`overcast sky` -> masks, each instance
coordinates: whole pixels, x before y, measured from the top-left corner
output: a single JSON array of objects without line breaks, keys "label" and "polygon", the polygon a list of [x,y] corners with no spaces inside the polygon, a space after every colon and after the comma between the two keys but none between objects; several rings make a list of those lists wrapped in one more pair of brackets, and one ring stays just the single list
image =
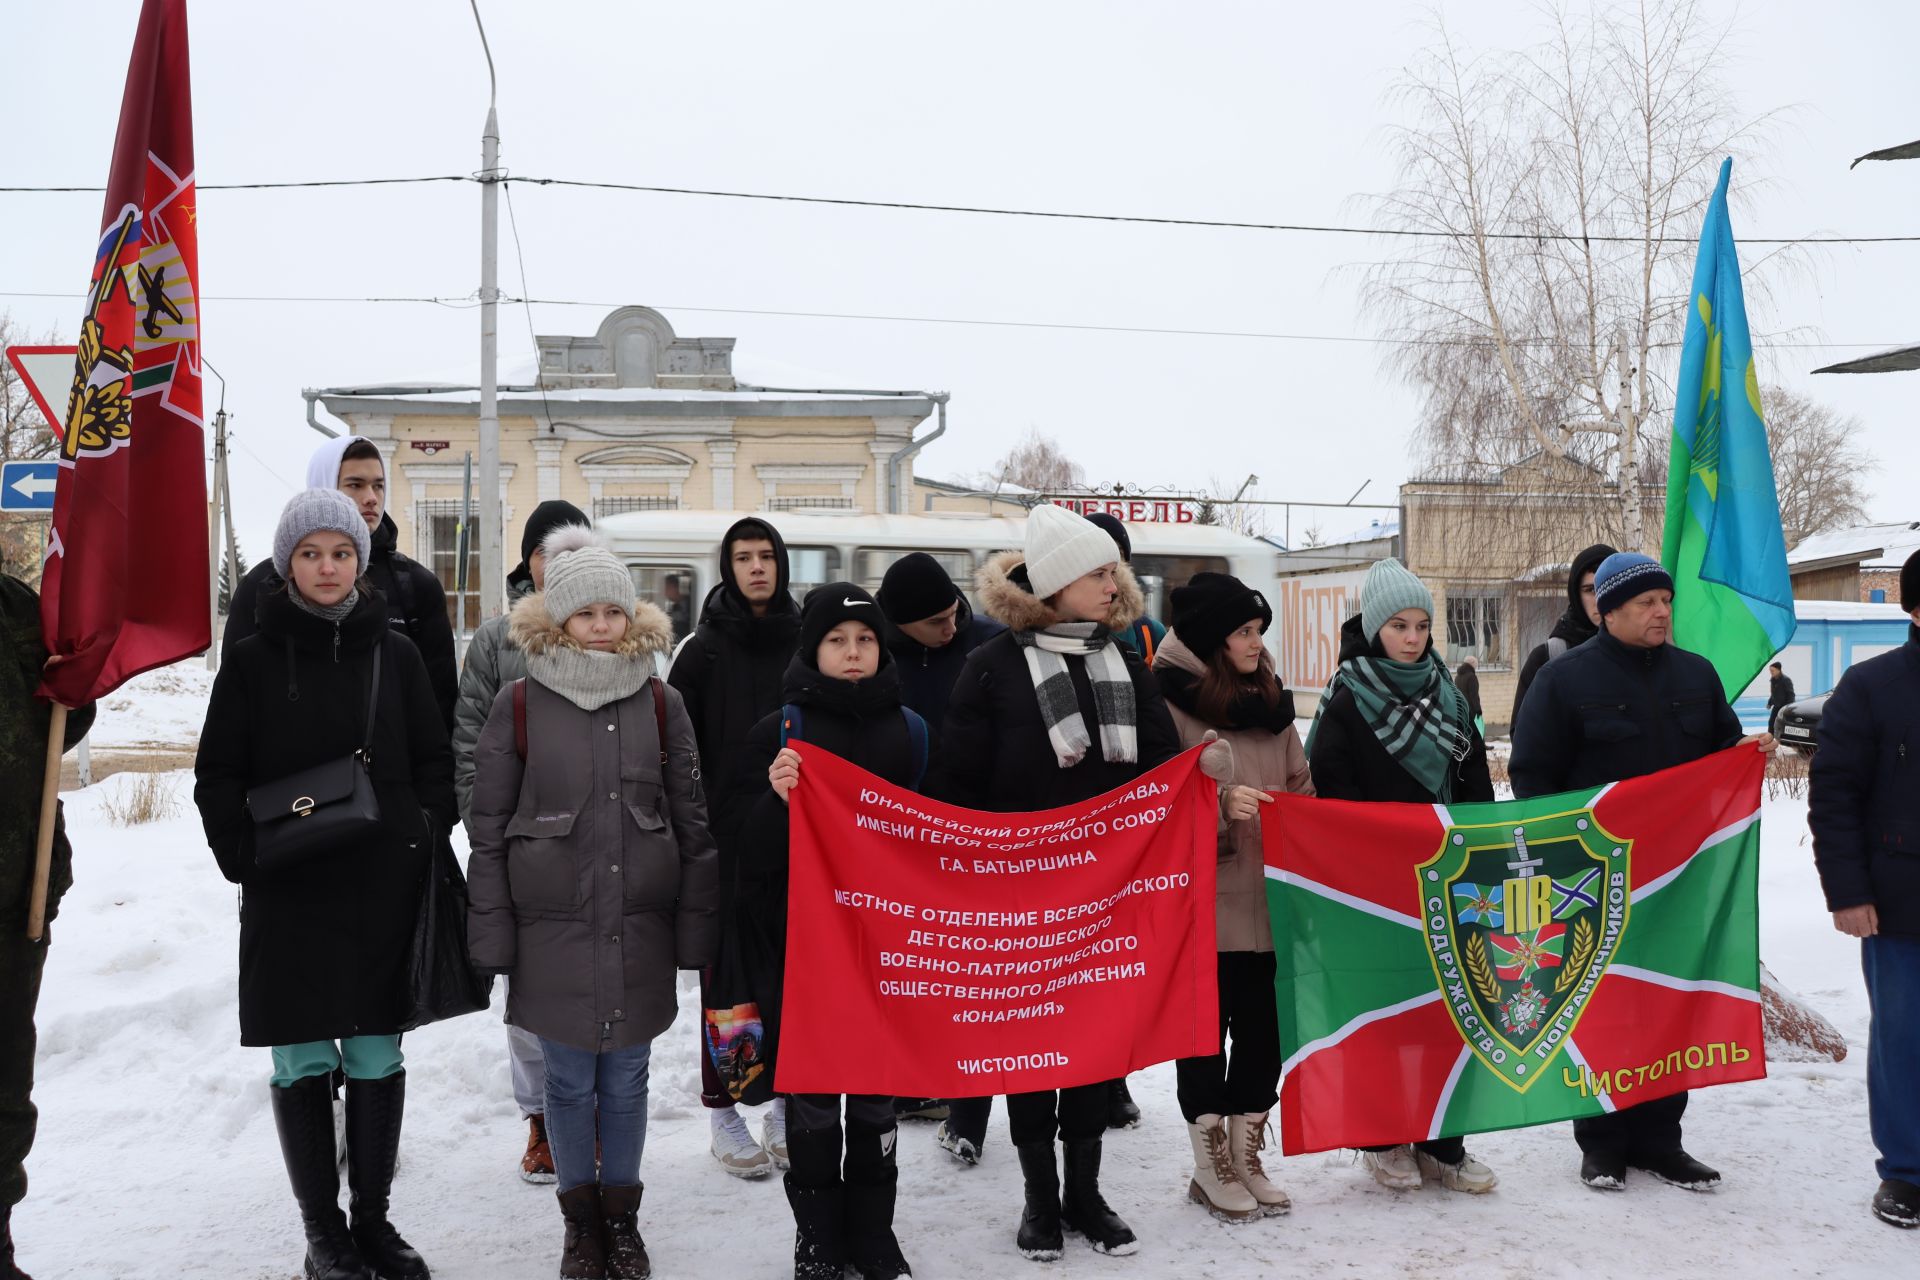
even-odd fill
[{"label": "overcast sky", "polygon": [[[1350,197],[1389,186],[1384,90],[1428,36],[1416,4],[1142,3],[688,3],[481,0],[498,69],[503,161],[515,174],[866,199],[1269,222],[1352,223]],[[724,314],[715,308],[1368,338],[1343,267],[1379,251],[1354,237],[1073,222],[514,186],[527,296],[592,303],[531,309],[537,332],[591,333],[613,304],[658,306],[683,335],[734,335],[740,376],[765,382],[951,390],[950,432],[917,465],[935,478],[983,470],[1030,426],[1057,437],[1097,481],[1189,486],[1259,474],[1261,497],[1337,503],[1365,483],[1365,499],[1393,502],[1414,404],[1367,343]],[[234,300],[239,296],[466,296],[478,288],[479,192],[471,183],[202,195],[203,350],[227,381],[241,542],[257,556],[317,437],[304,425],[301,387],[478,375],[478,312],[432,305]],[[466,173],[478,168],[487,74],[466,0],[334,0],[321,6],[192,0],[197,169],[201,183]],[[1856,154],[1920,137],[1911,79],[1920,7],[1886,0],[1709,7],[1737,25],[1729,74],[1747,113],[1793,108],[1767,156],[1735,156],[1735,175],[1771,179],[1735,217],[1741,236],[1920,234],[1920,161],[1846,168]],[[1900,480],[1919,464],[1920,374],[1808,378],[1815,365],[1920,337],[1920,244],[1830,248],[1753,318],[1756,331],[1809,326],[1816,340],[1857,348],[1770,352],[1771,376],[1860,419],[1878,465],[1869,509],[1877,519],[1920,519]],[[103,184],[138,0],[59,4],[0,0],[7,75],[0,79],[0,185]],[[0,307],[31,332],[74,331],[79,305],[82,290],[99,228],[100,195],[0,195]],[[1448,20],[1468,43],[1530,43],[1538,33],[1529,5],[1448,4]],[[530,359],[529,317],[520,306],[501,310],[502,369]],[[501,285],[524,293],[503,206]],[[1329,535],[1365,523],[1365,515],[1320,514]]]}]

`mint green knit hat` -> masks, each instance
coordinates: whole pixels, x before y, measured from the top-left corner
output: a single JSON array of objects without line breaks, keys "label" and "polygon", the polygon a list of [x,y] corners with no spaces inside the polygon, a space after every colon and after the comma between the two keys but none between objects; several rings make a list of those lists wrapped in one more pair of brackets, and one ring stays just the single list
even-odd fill
[{"label": "mint green knit hat", "polygon": [[1375,563],[1369,570],[1360,591],[1361,617],[1366,640],[1371,644],[1388,620],[1403,610],[1417,608],[1425,611],[1431,620],[1434,613],[1434,601],[1428,588],[1396,559],[1388,558]]}]

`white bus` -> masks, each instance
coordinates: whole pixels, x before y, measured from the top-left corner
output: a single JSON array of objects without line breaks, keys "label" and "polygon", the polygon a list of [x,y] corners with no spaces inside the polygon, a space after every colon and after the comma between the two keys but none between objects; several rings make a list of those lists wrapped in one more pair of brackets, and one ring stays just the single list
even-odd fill
[{"label": "white bus", "polygon": [[[812,586],[844,579],[877,591],[889,565],[909,552],[921,551],[933,556],[972,599],[974,571],[996,551],[1024,545],[1026,519],[967,514],[873,515],[825,511],[758,513],[705,510],[667,510],[624,513],[603,518],[597,525],[632,571],[637,595],[662,607],[673,621],[676,639],[691,633],[701,603],[719,579],[719,544],[724,532],[738,520],[756,514],[776,527],[789,548],[791,592],[799,600]],[[1209,525],[1140,523],[1127,525],[1133,552],[1131,565],[1146,594],[1151,615],[1165,622],[1171,617],[1170,591],[1201,571],[1228,572],[1271,596],[1279,552],[1272,544]]]}]

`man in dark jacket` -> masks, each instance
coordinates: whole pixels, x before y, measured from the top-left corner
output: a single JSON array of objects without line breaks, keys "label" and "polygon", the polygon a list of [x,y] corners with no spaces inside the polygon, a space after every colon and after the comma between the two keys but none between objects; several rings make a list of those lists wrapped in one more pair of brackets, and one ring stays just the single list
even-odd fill
[{"label": "man in dark jacket", "polygon": [[888,568],[876,598],[888,621],[886,643],[899,669],[903,704],[922,716],[937,739],[949,696],[970,653],[982,643],[1005,630],[1004,624],[974,613],[965,596],[932,556],[918,551],[902,557]]},{"label": "man in dark jacket", "polygon": [[[1673,581],[1665,569],[1644,554],[1615,553],[1600,564],[1593,578],[1601,625],[1596,637],[1546,664],[1536,678],[1514,730],[1510,775],[1516,798],[1540,796],[1637,777],[1688,762],[1741,742],[1772,752],[1773,738],[1764,734],[1746,736],[1725,697],[1718,673],[1706,659],[1671,644]],[[1583,1156],[1581,1179],[1598,1190],[1623,1190],[1629,1164],[1689,1190],[1718,1188],[1720,1174],[1687,1154],[1682,1147],[1681,1120],[1688,1098],[1682,1093],[1573,1122]]]},{"label": "man in dark jacket", "polygon": [[1778,713],[1798,699],[1792,679],[1785,675],[1782,664],[1776,661],[1770,664],[1770,687],[1768,703],[1768,731],[1776,730]]},{"label": "man in dark jacket", "polygon": [[[41,635],[39,599],[31,588],[10,576],[0,576],[0,705],[0,771],[9,781],[0,791],[0,1276],[18,1276],[10,1228],[11,1209],[27,1194],[24,1161],[32,1145],[38,1115],[31,1101],[36,1038],[34,1017],[51,929],[36,943],[25,937],[36,851],[41,791],[52,705],[33,696],[48,659]],[[56,809],[46,919],[53,921],[61,897],[72,882],[72,857],[60,809]],[[69,710],[62,750],[72,749],[90,728],[96,709],[92,704]]]},{"label": "man in dark jacket", "polygon": [[1876,1216],[1897,1227],[1920,1227],[1920,1094],[1911,1078],[1911,1064],[1920,1049],[1920,791],[1914,787],[1910,751],[1920,751],[1920,552],[1902,566],[1901,603],[1913,620],[1905,646],[1855,665],[1845,673],[1823,709],[1812,767],[1808,820],[1825,898],[1837,930],[1862,940],[1862,957],[1871,1013],[1867,1071],[1870,1122],[1882,1181],[1871,1205]]},{"label": "man in dark jacket", "polygon": [[[458,671],[453,633],[443,586],[432,571],[397,550],[398,528],[386,513],[387,484],[383,459],[374,443],[362,436],[330,438],[309,459],[307,482],[309,488],[337,488],[353,499],[370,531],[372,552],[363,572],[387,604],[390,627],[413,641],[426,665],[432,689],[446,732],[453,728],[458,691]],[[245,575],[233,592],[220,650],[223,662],[236,642],[257,632],[258,600],[279,583],[271,560],[263,560]]]},{"label": "man in dark jacket", "polygon": [[1595,601],[1594,576],[1599,565],[1616,551],[1606,544],[1595,544],[1580,552],[1571,563],[1567,584],[1568,607],[1550,630],[1548,639],[1531,649],[1518,674],[1510,727],[1519,725],[1523,701],[1540,670],[1560,654],[1593,638],[1600,628],[1600,615]]},{"label": "man in dark jacket", "polygon": [[[682,696],[695,730],[708,794],[720,799],[732,794],[751,755],[747,738],[756,723],[782,706],[782,682],[799,636],[801,611],[789,592],[789,557],[780,533],[766,520],[750,516],[731,525],[722,540],[720,581],[707,595],[697,629],[676,653],[667,680]],[[777,1127],[769,1127],[756,1145],[709,1058],[702,1032],[701,1051],[703,1100],[710,1113],[713,1156],[729,1173],[746,1178],[766,1177],[786,1154]],[[734,836],[744,815],[722,801],[714,805],[709,822],[719,853],[723,920],[731,913],[730,889],[735,877]]]}]

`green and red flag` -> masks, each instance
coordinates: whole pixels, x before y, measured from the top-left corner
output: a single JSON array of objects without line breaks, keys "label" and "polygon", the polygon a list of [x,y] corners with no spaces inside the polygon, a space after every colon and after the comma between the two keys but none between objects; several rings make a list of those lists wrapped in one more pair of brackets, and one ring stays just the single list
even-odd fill
[{"label": "green and red flag", "polygon": [[65,660],[45,674],[39,693],[63,705],[79,706],[103,696],[137,673],[206,649],[211,640],[207,500],[198,296],[197,214],[185,0],[144,0],[134,38],[63,429],[47,557],[42,582],[42,631],[47,650]]},{"label": "green and red flag", "polygon": [[1568,1120],[1695,1088],[1764,1076],[1757,934],[1757,872],[1763,755],[1738,746],[1670,770],[1586,791],[1500,803],[1433,805],[1343,802],[1280,794],[1263,818],[1268,895],[1276,944],[1278,1009],[1285,1066],[1280,1100],[1282,1145],[1287,1154],[1438,1138]]}]

